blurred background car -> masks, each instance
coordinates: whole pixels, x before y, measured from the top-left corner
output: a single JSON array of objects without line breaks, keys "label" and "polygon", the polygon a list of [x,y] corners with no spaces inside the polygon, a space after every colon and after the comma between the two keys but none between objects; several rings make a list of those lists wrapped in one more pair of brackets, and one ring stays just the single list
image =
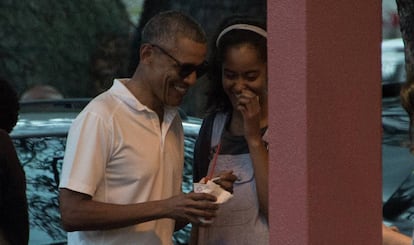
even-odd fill
[{"label": "blurred background car", "polygon": [[[65,149],[67,133],[72,122],[89,101],[89,99],[61,99],[59,100],[42,100],[27,102],[21,102],[21,108],[18,122],[11,134],[17,153],[26,174],[30,227],[30,238],[29,244],[33,245],[48,244],[66,244],[66,232],[61,228],[58,195],[58,189],[60,173]],[[201,123],[201,119],[188,116],[180,109],[180,113],[183,123],[185,142],[185,157],[182,190],[189,193],[192,189],[192,172],[193,148]],[[173,236],[175,244],[186,244],[189,237],[190,225],[177,232]]]},{"label": "blurred background car", "polygon": [[414,156],[410,149],[409,126],[410,121],[407,112],[402,108],[399,95],[402,83],[404,85],[406,78],[405,61],[404,44],[402,38],[395,38],[382,40],[382,89],[383,93],[382,104],[382,124],[383,128],[382,149],[383,197],[382,195],[383,209],[383,220],[386,225],[396,226],[401,232],[408,236],[412,236],[414,224]]},{"label": "blurred background car", "polygon": [[400,91],[401,87],[406,81],[405,56],[403,39],[400,36],[395,38],[385,39],[381,43],[382,77],[382,90],[383,94],[382,103],[382,124],[383,128],[382,147],[382,164],[383,186],[382,198],[383,208],[383,220],[386,225],[395,226],[404,234],[411,237],[413,235],[414,219],[414,156],[410,149],[409,125],[410,121],[407,112],[403,109],[400,99]]},{"label": "blurred background car", "polygon": [[394,97],[383,98],[382,124],[383,126],[382,152],[383,191],[382,201],[383,203],[383,220],[385,224],[395,226],[403,233],[412,237],[414,224],[414,155],[410,152],[409,125],[409,119],[407,114],[402,107],[398,96]]},{"label": "blurred background car", "polygon": [[402,38],[395,38],[391,39],[386,39],[382,41],[381,48],[382,76],[382,80],[383,96],[385,97],[396,96],[399,92],[400,86],[404,83],[406,78],[405,61],[404,44]]}]

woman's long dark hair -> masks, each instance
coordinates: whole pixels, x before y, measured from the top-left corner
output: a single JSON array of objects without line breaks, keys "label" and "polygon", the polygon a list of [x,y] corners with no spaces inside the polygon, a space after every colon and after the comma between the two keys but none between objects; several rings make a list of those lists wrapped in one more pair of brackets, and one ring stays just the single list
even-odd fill
[{"label": "woman's long dark hair", "polygon": [[401,87],[400,94],[400,98],[402,107],[404,108],[407,113],[409,117],[409,130],[410,148],[410,152],[414,154],[414,81],[413,76],[410,76],[410,74],[407,74],[407,82]]}]

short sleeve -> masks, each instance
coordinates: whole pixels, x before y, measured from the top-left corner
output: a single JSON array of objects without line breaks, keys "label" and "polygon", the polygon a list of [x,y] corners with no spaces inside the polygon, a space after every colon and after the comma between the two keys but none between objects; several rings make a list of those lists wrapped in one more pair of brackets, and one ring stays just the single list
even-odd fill
[{"label": "short sleeve", "polygon": [[62,168],[61,179],[59,188],[67,188],[74,191],[87,194],[92,196],[100,183],[104,177],[105,169],[107,163],[110,155],[111,138],[110,136],[112,131],[107,119],[105,120],[93,112],[90,111],[81,113],[72,124],[68,134],[65,154]]}]

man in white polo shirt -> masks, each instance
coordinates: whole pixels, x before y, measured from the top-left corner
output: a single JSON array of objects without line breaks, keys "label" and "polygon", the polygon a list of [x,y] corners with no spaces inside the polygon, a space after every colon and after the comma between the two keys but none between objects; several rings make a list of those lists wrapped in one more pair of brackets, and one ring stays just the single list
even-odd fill
[{"label": "man in white polo shirt", "polygon": [[63,227],[68,231],[68,244],[114,244],[118,245],[134,244],[167,245],[172,244],[172,236],[176,219],[199,224],[199,217],[210,218],[214,217],[218,207],[214,196],[201,193],[182,194],[181,185],[184,156],[184,139],[181,121],[177,109],[187,91],[194,83],[205,67],[204,59],[207,51],[205,34],[197,23],[191,18],[176,11],[168,11],[159,14],[152,18],[143,29],[141,46],[139,51],[140,61],[131,79],[115,79],[112,87],[91,101],[74,121],[69,132],[60,185],[60,206]]}]

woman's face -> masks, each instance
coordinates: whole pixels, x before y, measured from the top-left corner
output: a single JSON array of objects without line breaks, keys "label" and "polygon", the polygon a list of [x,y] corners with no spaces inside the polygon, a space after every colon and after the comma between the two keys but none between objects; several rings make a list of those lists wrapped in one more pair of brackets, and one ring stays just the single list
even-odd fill
[{"label": "woman's face", "polygon": [[247,43],[227,48],[222,66],[222,79],[223,87],[232,104],[233,108],[236,108],[238,96],[244,93],[252,93],[259,97],[260,103],[262,105],[267,102],[267,63],[260,59],[257,49],[252,45]]}]

